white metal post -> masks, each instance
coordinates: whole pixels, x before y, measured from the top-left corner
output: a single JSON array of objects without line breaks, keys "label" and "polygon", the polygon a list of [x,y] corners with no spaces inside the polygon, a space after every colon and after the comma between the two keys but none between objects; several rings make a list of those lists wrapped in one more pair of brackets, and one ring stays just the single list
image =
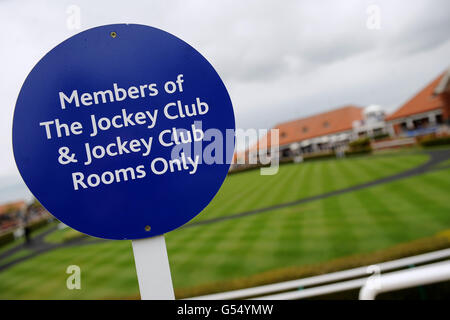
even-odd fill
[{"label": "white metal post", "polygon": [[165,243],[165,239],[163,235],[145,239],[133,240],[132,244],[141,297],[142,300],[175,300],[172,282],[168,257]]},{"label": "white metal post", "polygon": [[399,271],[384,275],[379,276],[377,285],[373,285],[370,281],[370,278],[361,289],[359,295],[359,300],[374,300],[379,293],[393,291],[417,286],[430,284],[438,282],[450,280],[450,261],[444,261],[425,266],[417,267],[413,269]]}]

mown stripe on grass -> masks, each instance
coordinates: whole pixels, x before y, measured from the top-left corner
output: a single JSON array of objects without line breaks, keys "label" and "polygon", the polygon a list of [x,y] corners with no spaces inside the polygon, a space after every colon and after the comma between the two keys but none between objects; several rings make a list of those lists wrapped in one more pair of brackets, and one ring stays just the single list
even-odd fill
[{"label": "mown stripe on grass", "polygon": [[[347,203],[343,202],[344,197],[333,197],[328,199],[324,199],[323,203],[324,203],[323,207],[328,218],[330,226],[329,228],[331,235],[330,235],[334,244],[334,248],[338,255],[347,254],[348,249],[343,249],[349,246],[351,251],[357,251],[359,237],[354,233],[354,225],[350,222],[350,218],[348,216]],[[331,170],[332,174],[331,173],[329,184],[332,189],[336,189],[339,181],[344,181],[344,184],[349,185],[354,178],[352,174],[348,175],[342,170],[338,170],[334,166]]]},{"label": "mown stripe on grass", "polygon": [[307,174],[310,170],[310,166],[301,165],[297,165],[297,169],[296,172],[292,173],[292,178],[290,182],[289,186],[286,186],[285,191],[280,193],[280,197],[278,201],[274,201],[274,203],[282,203],[294,200],[298,198],[301,191],[302,187],[308,180]]},{"label": "mown stripe on grass", "polygon": [[299,172],[303,171],[301,166],[297,166],[292,168],[289,172],[286,173],[284,178],[278,179],[275,184],[271,185],[265,194],[264,199],[258,199],[259,197],[254,201],[250,203],[247,207],[252,208],[261,207],[261,200],[263,200],[265,205],[272,205],[280,203],[280,199],[283,199],[284,195],[289,195],[289,199],[292,189],[292,185],[295,180],[299,178]]},{"label": "mown stripe on grass", "polygon": [[[433,212],[440,211],[449,212],[443,208],[441,203],[438,207],[434,200],[435,197],[433,193],[423,189],[423,183],[426,183],[426,180],[421,179],[421,186],[417,185],[410,185],[415,181],[409,179],[406,181],[399,182],[386,186],[391,193],[396,195],[397,200],[397,204],[400,208],[407,209],[403,212],[415,212],[415,219],[420,219],[425,221],[432,217],[432,219],[437,221],[441,224],[445,224],[448,220],[444,219],[442,215],[433,215]],[[426,224],[421,228],[427,228]],[[445,194],[444,197],[441,201],[447,197]],[[403,203],[398,203],[401,199]]]}]

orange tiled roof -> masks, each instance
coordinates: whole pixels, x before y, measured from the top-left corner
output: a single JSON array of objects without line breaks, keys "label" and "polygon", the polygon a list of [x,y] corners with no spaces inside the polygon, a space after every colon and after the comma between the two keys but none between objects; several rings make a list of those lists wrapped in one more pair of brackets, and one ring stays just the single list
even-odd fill
[{"label": "orange tiled roof", "polygon": [[13,202],[0,205],[0,215],[5,213],[10,209],[19,210],[25,207],[25,202],[23,201],[16,201],[18,202]]},{"label": "orange tiled roof", "polygon": [[443,94],[435,95],[433,94],[435,89],[445,74],[445,71],[435,79],[397,110],[393,113],[386,117],[387,121],[405,117],[412,115],[421,113],[441,108],[445,106],[445,102],[443,98]]},{"label": "orange tiled roof", "polygon": [[[354,121],[363,119],[363,108],[351,105],[349,105],[334,110],[295,120],[288,122],[282,123],[274,127],[274,129],[279,129],[279,145],[284,145],[326,135],[352,130]],[[270,147],[270,132],[257,143],[263,147],[266,145],[266,141],[268,140],[267,146]],[[256,148],[255,145],[251,150]]]}]

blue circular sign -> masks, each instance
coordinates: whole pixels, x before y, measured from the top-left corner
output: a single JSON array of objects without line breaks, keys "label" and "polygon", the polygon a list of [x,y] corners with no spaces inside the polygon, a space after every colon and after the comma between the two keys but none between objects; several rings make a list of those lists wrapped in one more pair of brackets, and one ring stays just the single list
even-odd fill
[{"label": "blue circular sign", "polygon": [[94,28],[80,33],[64,41],[44,56],[33,69],[24,82],[15,107],[13,126],[13,149],[16,162],[23,179],[31,191],[46,209],[64,223],[77,230],[93,236],[110,239],[138,239],[164,234],[188,222],[206,207],[218,191],[226,176],[233,156],[235,123],[231,100],[221,79],[209,62],[191,46],[169,33],[147,26],[131,24],[113,24]]}]

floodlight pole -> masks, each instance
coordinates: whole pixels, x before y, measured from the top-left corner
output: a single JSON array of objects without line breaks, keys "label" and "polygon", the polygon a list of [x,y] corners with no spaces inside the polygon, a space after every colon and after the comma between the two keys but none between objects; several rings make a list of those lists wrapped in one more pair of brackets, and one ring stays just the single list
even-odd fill
[{"label": "floodlight pole", "polygon": [[132,244],[138,280],[141,298],[143,300],[175,300],[172,282],[168,257],[166,247],[164,235],[154,237],[143,239],[133,240]]}]

